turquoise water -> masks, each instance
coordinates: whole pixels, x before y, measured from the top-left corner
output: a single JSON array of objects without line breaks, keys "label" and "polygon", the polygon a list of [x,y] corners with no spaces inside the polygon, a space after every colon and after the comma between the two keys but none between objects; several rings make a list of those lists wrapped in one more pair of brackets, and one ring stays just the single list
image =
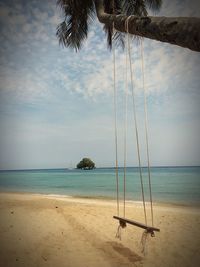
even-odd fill
[{"label": "turquoise water", "polygon": [[[89,171],[79,170],[54,169],[46,170],[34,170],[12,171],[0,171],[0,191],[17,192],[26,192],[64,195],[90,197],[99,197],[116,198],[116,185],[115,170],[111,168],[101,168]],[[159,202],[193,204],[200,204],[200,167],[155,167],[151,169],[152,182],[153,200]],[[129,200],[141,201],[141,189],[138,168],[127,168],[126,187],[126,198]],[[148,179],[146,167],[143,170],[143,176],[145,187],[145,199],[149,201]],[[120,187],[120,197],[122,197],[123,187],[123,169],[119,169]]]}]

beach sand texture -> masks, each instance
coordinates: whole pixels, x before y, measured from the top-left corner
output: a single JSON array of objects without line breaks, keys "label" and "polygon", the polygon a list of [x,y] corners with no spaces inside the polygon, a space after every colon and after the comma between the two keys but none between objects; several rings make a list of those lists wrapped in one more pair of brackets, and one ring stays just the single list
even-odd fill
[{"label": "beach sand texture", "polygon": [[[200,209],[191,207],[155,205],[154,209],[155,225],[161,229],[161,233],[156,233],[156,237],[152,238],[150,236],[148,243],[148,254],[144,257],[141,251],[141,246],[140,242],[143,230],[133,226],[128,225],[126,229],[122,231],[122,241],[115,238],[118,222],[111,217],[116,214],[116,204],[114,201],[102,200],[67,198],[60,198],[53,196],[27,194],[7,193],[0,193],[0,266],[4,267],[23,266],[30,267],[34,266],[63,267],[81,267],[110,266],[114,267],[133,266],[158,267],[195,267],[200,265]],[[127,217],[139,221],[144,222],[143,215],[143,206],[139,203],[127,203]]]}]

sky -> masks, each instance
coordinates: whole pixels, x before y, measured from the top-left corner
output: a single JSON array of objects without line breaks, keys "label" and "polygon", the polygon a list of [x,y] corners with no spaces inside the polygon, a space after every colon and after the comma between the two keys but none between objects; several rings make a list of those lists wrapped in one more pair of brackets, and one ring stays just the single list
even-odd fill
[{"label": "sky", "polygon": [[[101,25],[96,19],[91,26],[88,37],[81,50],[77,53],[67,48],[60,46],[56,37],[56,28],[64,16],[54,0],[0,0],[0,169],[20,169],[73,167],[84,157],[89,157],[95,162],[97,167],[111,167],[115,164],[113,76],[113,62],[112,53],[107,49],[106,38]],[[199,73],[200,59],[200,54],[194,51],[165,43],[144,39],[144,68],[148,115],[148,128],[150,160],[152,166],[200,165],[200,144],[199,140],[200,132],[200,77]],[[147,165],[145,142],[143,92],[142,88],[140,47],[133,41],[132,46],[132,60],[134,64],[134,86],[139,137],[142,164]],[[116,52],[117,117],[119,166],[123,165],[124,116],[125,62],[125,53],[117,47]],[[172,16],[200,16],[200,5],[199,1],[190,0],[178,1],[163,0],[163,6],[157,15]],[[127,166],[138,166],[131,96],[129,93],[128,102],[127,154]]]}]

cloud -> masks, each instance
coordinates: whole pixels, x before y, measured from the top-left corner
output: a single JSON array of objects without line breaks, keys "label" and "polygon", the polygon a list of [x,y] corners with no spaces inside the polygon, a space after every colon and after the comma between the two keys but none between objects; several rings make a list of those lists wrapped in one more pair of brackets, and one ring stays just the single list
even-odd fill
[{"label": "cloud", "polygon": [[[63,162],[67,155],[74,157],[81,156],[80,146],[86,152],[96,158],[98,162],[108,163],[112,166],[113,146],[113,118],[113,53],[107,50],[106,37],[102,30],[102,26],[96,19],[91,27],[88,37],[81,51],[77,53],[58,45],[55,33],[57,24],[62,20],[62,14],[56,7],[55,1],[50,1],[17,1],[3,1],[0,5],[1,22],[0,37],[1,42],[0,49],[0,104],[1,129],[1,150],[11,151],[5,158],[12,159],[12,151],[21,152],[21,164],[26,161],[26,155],[31,154],[30,162],[26,166],[39,166],[45,160],[45,166],[52,166],[54,162]],[[196,151],[198,147],[195,143],[199,134],[199,128],[193,126],[199,123],[199,90],[200,78],[198,73],[200,60],[196,53],[189,50],[168,44],[144,39],[145,76],[150,124],[153,129],[153,162],[158,162],[163,150],[167,150],[166,154],[162,158],[162,163],[169,162],[172,148],[176,146],[177,156],[181,161],[194,160],[192,149]],[[123,155],[123,117],[126,62],[125,51],[116,48],[116,81],[118,100],[118,118],[120,151]],[[143,99],[140,48],[134,41],[132,47],[132,59],[134,71],[134,87],[136,98],[138,122],[141,135],[143,131]],[[164,4],[160,14],[169,15],[197,14],[198,3],[186,1],[163,1]],[[131,128],[128,137],[130,148],[135,148],[133,144],[133,129]],[[131,104],[128,110],[130,127],[133,125]],[[185,142],[189,136],[189,127],[195,129],[192,133],[192,141]],[[184,155],[186,147],[190,152],[190,156]],[[131,102],[131,95],[129,86],[129,105]],[[108,147],[110,152],[106,156],[105,151]],[[128,69],[128,77],[130,82],[130,73]],[[184,127],[188,128],[184,134]],[[129,155],[133,155],[130,150]]]},{"label": "cloud", "polygon": [[[27,95],[31,98],[35,95],[39,96],[47,94],[50,95],[52,85],[57,87],[56,83],[60,85],[60,90],[67,90],[75,93],[82,94],[86,98],[91,98],[96,101],[100,97],[110,97],[113,93],[113,62],[112,53],[106,50],[106,38],[103,38],[102,27],[96,20],[91,28],[88,39],[85,45],[80,53],[72,55],[70,51],[65,49],[59,48],[55,35],[55,27],[62,17],[54,2],[50,2],[48,9],[44,9],[43,5],[35,7],[32,1],[30,4],[32,7],[29,12],[22,5],[19,1],[12,8],[4,3],[1,7],[1,13],[4,20],[7,19],[7,26],[4,24],[3,33],[6,38],[3,43],[9,42],[9,46],[1,45],[2,55],[2,60],[8,64],[1,67],[2,83],[2,89],[12,90],[14,87],[23,100],[22,94]],[[199,60],[194,53],[188,50],[150,40],[144,40],[145,69],[146,87],[149,94],[163,95],[174,86],[186,91],[186,87],[194,84],[199,85],[199,77],[195,71],[199,64]],[[140,48],[133,43],[132,58],[134,65],[134,81],[136,94],[142,92]],[[122,92],[125,86],[125,53],[117,49],[116,52],[116,68],[117,86],[118,90]],[[171,2],[165,0],[163,10],[170,13],[174,9],[177,14],[181,14],[183,8],[179,1]],[[186,11],[189,12],[190,8],[188,1],[184,1]],[[22,62],[23,56],[25,65],[20,67],[16,62]],[[8,52],[16,46],[16,51]],[[22,55],[26,53],[26,58]],[[14,57],[11,58],[12,53]]]}]

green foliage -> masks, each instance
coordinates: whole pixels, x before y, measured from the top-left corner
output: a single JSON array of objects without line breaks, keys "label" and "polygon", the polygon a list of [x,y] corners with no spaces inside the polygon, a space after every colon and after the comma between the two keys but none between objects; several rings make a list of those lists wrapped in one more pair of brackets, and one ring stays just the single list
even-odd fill
[{"label": "green foliage", "polygon": [[[81,47],[88,34],[89,26],[94,19],[96,13],[95,8],[94,0],[57,0],[57,2],[63,12],[64,16],[64,21],[58,25],[57,30],[57,36],[61,45],[72,48],[78,51]],[[109,14],[115,14],[142,16],[148,16],[148,9],[156,11],[161,7],[162,0],[104,0],[103,3],[105,12]],[[112,44],[113,40],[119,45],[123,47],[124,43],[125,34],[118,32],[113,32],[112,25],[108,24],[104,24],[104,30],[107,36],[108,47],[112,49]]]},{"label": "green foliage", "polygon": [[95,168],[95,164],[91,159],[87,158],[83,158],[77,165],[77,169],[85,169],[83,170],[90,169],[88,170],[93,169]]},{"label": "green foliage", "polygon": [[91,20],[93,19],[95,10],[93,0],[58,0],[57,3],[61,8],[64,14],[64,21],[58,25],[57,30],[57,36],[59,40],[60,43],[65,46],[68,47],[74,48],[76,51],[80,49],[84,40],[87,38],[88,30],[88,26]]}]

